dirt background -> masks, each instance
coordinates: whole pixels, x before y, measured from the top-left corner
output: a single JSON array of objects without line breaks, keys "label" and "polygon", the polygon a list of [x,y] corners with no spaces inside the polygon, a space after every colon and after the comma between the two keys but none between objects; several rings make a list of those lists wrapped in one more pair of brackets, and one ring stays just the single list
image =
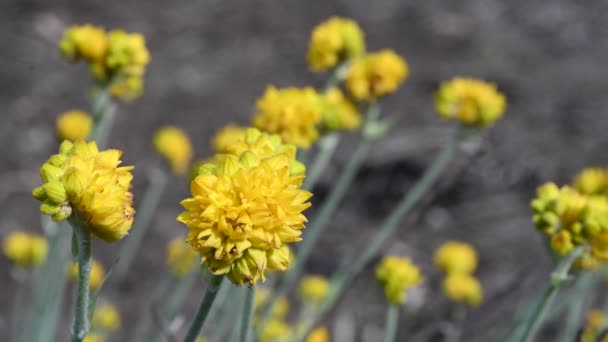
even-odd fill
[{"label": "dirt background", "polygon": [[[145,170],[163,163],[152,151],[150,139],[160,125],[173,124],[185,128],[192,138],[199,157],[209,156],[209,137],[228,122],[248,123],[254,102],[268,84],[283,86],[322,85],[325,76],[309,73],[304,59],[311,27],[333,14],[355,18],[366,32],[369,50],[391,47],[407,58],[412,75],[398,93],[386,100],[384,113],[397,123],[386,139],[375,146],[308,266],[310,272],[330,274],[355,246],[363,245],[402,193],[419,175],[454,128],[436,119],[430,97],[440,81],[456,75],[469,75],[495,81],[508,96],[509,106],[506,116],[496,127],[464,147],[432,194],[402,225],[385,250],[410,256],[423,267],[428,282],[413,296],[426,315],[446,317],[447,305],[437,294],[437,273],[431,266],[432,250],[445,239],[468,240],[480,250],[481,264],[478,273],[487,294],[484,304],[467,317],[463,341],[502,341],[516,305],[540,291],[552,267],[541,240],[531,224],[528,203],[537,184],[551,179],[564,184],[585,165],[607,165],[608,90],[608,29],[606,1],[500,1],[478,0],[445,1],[353,0],[325,1],[218,1],[78,1],[24,0],[0,2],[0,105],[3,112],[0,127],[0,237],[17,228],[40,230],[36,204],[29,191],[39,183],[37,171],[44,160],[57,149],[53,131],[55,117],[62,111],[88,105],[86,92],[89,82],[85,67],[66,64],[57,53],[56,42],[65,26],[87,22],[144,33],[152,56],[143,97],[134,104],[120,106],[110,145],[124,150],[124,162],[136,165],[134,193],[138,201],[145,187]],[[178,202],[188,194],[184,180],[173,178],[127,285],[123,287],[120,305],[127,327],[138,320],[135,316],[163,268],[165,242],[185,229],[174,221],[180,210]],[[378,341],[384,317],[383,299],[371,276],[375,261],[353,286],[328,320],[340,341]],[[355,135],[342,142],[337,156],[315,192],[314,204],[319,202],[351,153]],[[0,305],[2,341],[14,289],[6,259],[0,259]],[[109,265],[116,256],[117,246],[96,248],[95,255]],[[198,284],[184,313],[189,317],[202,292]],[[423,319],[409,321],[418,330]],[[118,335],[110,340],[127,341],[126,335]],[[542,339],[550,342],[553,328]]]}]

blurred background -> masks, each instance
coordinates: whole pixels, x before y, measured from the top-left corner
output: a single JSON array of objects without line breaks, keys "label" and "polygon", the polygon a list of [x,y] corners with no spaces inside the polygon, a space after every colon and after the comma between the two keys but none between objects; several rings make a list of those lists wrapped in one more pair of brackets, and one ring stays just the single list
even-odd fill
[{"label": "blurred background", "polygon": [[[608,68],[608,23],[605,19],[608,2],[463,0],[459,1],[340,0],[326,1],[259,0],[93,1],[20,0],[0,2],[0,73],[2,120],[0,126],[0,237],[17,228],[40,231],[38,205],[29,192],[39,184],[38,167],[57,149],[53,125],[58,113],[75,108],[89,108],[86,91],[91,83],[85,64],[71,65],[60,58],[56,45],[65,26],[86,23],[144,33],[152,58],[147,70],[144,96],[133,104],[120,105],[110,146],[124,150],[123,163],[135,165],[134,193],[137,204],[146,185],[146,170],[163,162],[152,150],[151,139],[155,130],[165,123],[180,126],[191,135],[198,159],[210,156],[209,140],[216,131],[228,123],[249,124],[255,101],[269,84],[280,86],[322,86],[327,75],[309,73],[305,58],[310,31],[316,24],[335,14],[356,19],[366,33],[368,49],[392,48],[407,59],[412,74],[398,93],[386,99],[383,114],[393,119],[395,126],[384,141],[377,143],[307,266],[309,272],[330,275],[337,265],[363,245],[400,196],[421,173],[454,127],[439,120],[433,110],[432,95],[441,81],[458,75],[473,76],[496,82],[509,99],[506,117],[481,137],[465,145],[440,182],[411,215],[403,221],[397,234],[386,245],[385,252],[411,256],[423,269],[426,281],[422,289],[412,294],[412,302],[422,308],[417,318],[402,318],[415,328],[421,321],[448,317],[448,302],[439,295],[438,272],[432,268],[432,252],[443,240],[456,239],[470,242],[479,250],[481,263],[478,273],[487,295],[482,306],[469,314],[462,341],[498,341],[505,335],[517,305],[540,292],[552,268],[541,238],[531,223],[528,205],[537,185],[548,180],[566,184],[585,165],[608,165],[608,114]],[[118,303],[127,327],[133,322],[164,267],[166,242],[186,229],[174,219],[182,211],[178,202],[189,194],[184,179],[173,178],[163,198],[162,203]],[[325,322],[329,323],[337,341],[375,341],[382,331],[385,311],[383,293],[372,277],[376,261],[356,281]],[[349,157],[357,135],[351,134],[341,143],[338,153],[315,190],[310,217]],[[14,291],[6,258],[0,259],[0,340],[5,340],[7,317]],[[96,244],[94,253],[108,268],[116,258],[119,246]],[[183,313],[190,318],[202,295],[202,284],[197,284]],[[63,334],[71,317],[66,308]],[[127,335],[117,334],[113,340],[124,341]],[[549,340],[551,327],[544,332]]]}]

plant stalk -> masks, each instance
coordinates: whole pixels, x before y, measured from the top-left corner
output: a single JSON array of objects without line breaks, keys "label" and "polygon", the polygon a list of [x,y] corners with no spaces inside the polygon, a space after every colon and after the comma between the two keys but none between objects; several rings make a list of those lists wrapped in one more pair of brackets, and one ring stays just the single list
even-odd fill
[{"label": "plant stalk", "polygon": [[392,342],[396,340],[397,333],[397,329],[399,317],[399,306],[395,304],[390,304],[387,308],[386,323],[385,328],[385,332],[383,342]]},{"label": "plant stalk", "polygon": [[72,342],[81,342],[89,331],[89,318],[88,314],[89,298],[89,289],[92,258],[91,249],[91,233],[86,228],[82,226],[80,222],[73,220],[71,222],[79,244],[78,257],[78,271],[77,292],[74,322],[72,332]]},{"label": "plant stalk", "polygon": [[255,287],[251,287],[246,289],[245,303],[243,309],[243,316],[241,321],[239,339],[240,342],[247,342],[250,340],[252,320],[255,304]]},{"label": "plant stalk", "polygon": [[[202,301],[193,320],[185,338],[183,342],[194,342],[198,336],[205,322],[211,307],[216,297],[219,288],[224,278],[223,276],[210,275],[209,278],[210,281]],[[205,269],[204,272],[208,272]]]}]

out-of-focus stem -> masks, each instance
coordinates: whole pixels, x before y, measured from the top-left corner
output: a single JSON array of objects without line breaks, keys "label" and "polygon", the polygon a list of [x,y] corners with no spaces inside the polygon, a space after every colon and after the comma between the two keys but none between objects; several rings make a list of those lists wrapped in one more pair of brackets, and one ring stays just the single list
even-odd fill
[{"label": "out-of-focus stem", "polygon": [[255,297],[255,287],[245,288],[246,293],[244,306],[243,311],[243,316],[241,321],[239,339],[240,342],[248,342],[249,338],[252,333],[251,328],[254,309]]},{"label": "out-of-focus stem", "polygon": [[385,332],[383,342],[391,342],[395,341],[396,337],[398,323],[399,317],[399,306],[394,304],[390,304],[387,309],[387,313],[385,327]]},{"label": "out-of-focus stem", "polygon": [[318,153],[315,157],[314,161],[311,167],[307,170],[307,174],[302,187],[307,190],[312,190],[318,181],[322,173],[325,169],[333,155],[340,139],[338,133],[333,133],[322,137],[318,143],[319,149]]},{"label": "out-of-focus stem", "polygon": [[86,228],[82,226],[80,222],[72,223],[79,245],[78,254],[78,271],[77,292],[74,322],[72,332],[72,342],[81,342],[89,331],[89,319],[88,315],[89,299],[89,290],[91,267],[92,258],[91,251],[91,234]]}]

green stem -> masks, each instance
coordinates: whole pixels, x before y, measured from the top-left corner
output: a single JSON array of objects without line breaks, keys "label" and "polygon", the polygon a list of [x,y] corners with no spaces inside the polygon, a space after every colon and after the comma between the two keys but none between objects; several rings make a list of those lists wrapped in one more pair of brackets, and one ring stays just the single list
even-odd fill
[{"label": "green stem", "polygon": [[348,62],[344,62],[336,67],[330,76],[330,78],[328,79],[324,88],[324,91],[326,91],[337,86],[344,78],[346,78],[348,71],[350,67],[350,63]]},{"label": "green stem", "polygon": [[246,294],[245,301],[243,309],[243,314],[240,327],[239,342],[247,342],[250,340],[252,320],[255,304],[255,287],[251,287],[246,289]]},{"label": "green stem", "polygon": [[467,313],[467,307],[461,304],[456,307],[453,313],[451,321],[452,321],[451,328],[446,338],[446,342],[458,342],[461,338],[463,330],[463,325],[466,319]]},{"label": "green stem", "polygon": [[[461,141],[469,137],[470,132],[466,130],[462,130],[457,133],[452,140],[449,141],[421,178],[416,183],[402,198],[396,207],[382,224],[377,232],[359,256],[353,261],[343,262],[331,281],[329,294],[323,304],[317,319],[325,315],[333,306],[337,301],[345,288],[353,279],[378,252],[384,243],[394,232],[401,219],[410,211],[437,180],[449,162],[453,157]],[[303,335],[297,341],[304,339],[314,325],[308,325]]]},{"label": "green stem", "polygon": [[307,190],[312,190],[318,181],[323,171],[331,159],[339,142],[339,135],[336,133],[323,136],[319,142],[319,151],[315,158],[311,168],[307,172],[307,174],[302,187]]},{"label": "green stem", "polygon": [[28,281],[30,274],[29,270],[17,266],[13,271],[12,274],[15,281],[16,289],[16,293],[14,298],[13,309],[11,313],[11,335],[13,341],[19,341],[22,330],[24,318],[25,300],[28,293]]},{"label": "green stem", "polygon": [[578,327],[584,310],[586,297],[590,292],[592,288],[595,284],[594,279],[594,274],[585,273],[577,279],[575,288],[574,289],[573,297],[569,304],[568,314],[564,331],[561,335],[561,341],[566,342],[575,341]]},{"label": "green stem", "polygon": [[397,333],[397,329],[399,317],[399,306],[394,304],[390,304],[387,309],[386,321],[384,338],[383,342],[392,342],[396,340]]},{"label": "green stem", "polygon": [[237,304],[241,302],[242,293],[237,287],[231,286],[231,282],[225,282],[226,291],[226,296],[223,302],[218,302],[220,310],[218,314],[219,319],[216,323],[217,328],[212,331],[212,336],[210,336],[209,341],[216,342],[230,340],[227,335],[225,339],[224,336],[229,325],[234,325],[237,311],[239,307]]},{"label": "green stem", "polygon": [[75,317],[72,332],[72,342],[81,342],[89,331],[89,319],[88,315],[89,297],[89,290],[91,266],[92,259],[91,250],[91,233],[78,222],[75,223],[71,222],[75,233],[79,243],[78,258],[78,272],[77,292],[75,312]]},{"label": "green stem", "polygon": [[543,322],[546,313],[550,308],[562,285],[568,280],[569,272],[574,262],[581,256],[584,251],[584,247],[580,246],[576,248],[561,261],[552,275],[549,284],[545,290],[539,303],[535,309],[530,319],[526,323],[521,341],[526,342],[532,341]]},{"label": "green stem", "polygon": [[137,220],[135,220],[134,225],[129,234],[126,238],[121,248],[119,260],[112,281],[116,285],[121,284],[132,268],[132,264],[149,227],[152,219],[156,213],[167,183],[167,176],[162,170],[154,168],[148,171],[149,184],[144,194],[143,199],[137,211]]},{"label": "green stem", "polygon": [[186,336],[183,342],[194,342],[198,336],[204,324],[217,293],[221,283],[224,278],[223,276],[210,275],[210,281],[202,301],[198,309],[194,319],[191,324]]},{"label": "green stem", "polygon": [[[335,212],[338,205],[345,195],[357,172],[360,168],[372,143],[376,139],[364,134],[361,139],[355,151],[331,191],[327,199],[322,205],[319,212],[310,225],[306,228],[305,237],[300,244],[297,251],[297,255],[295,263],[285,274],[279,281],[278,285],[268,302],[263,305],[261,327],[265,325],[270,316],[271,309],[278,299],[285,294],[292,288],[304,266],[306,261],[312,252],[314,246],[328,222]],[[372,104],[368,110],[368,118],[365,125],[371,125],[375,123],[379,113],[379,108],[377,104]]]},{"label": "green stem", "polygon": [[96,142],[100,150],[106,147],[113,123],[115,115],[115,106],[110,97],[109,90],[111,86],[111,81],[99,87],[99,91],[94,98],[92,106],[94,125],[93,131],[91,135],[91,140]]}]

